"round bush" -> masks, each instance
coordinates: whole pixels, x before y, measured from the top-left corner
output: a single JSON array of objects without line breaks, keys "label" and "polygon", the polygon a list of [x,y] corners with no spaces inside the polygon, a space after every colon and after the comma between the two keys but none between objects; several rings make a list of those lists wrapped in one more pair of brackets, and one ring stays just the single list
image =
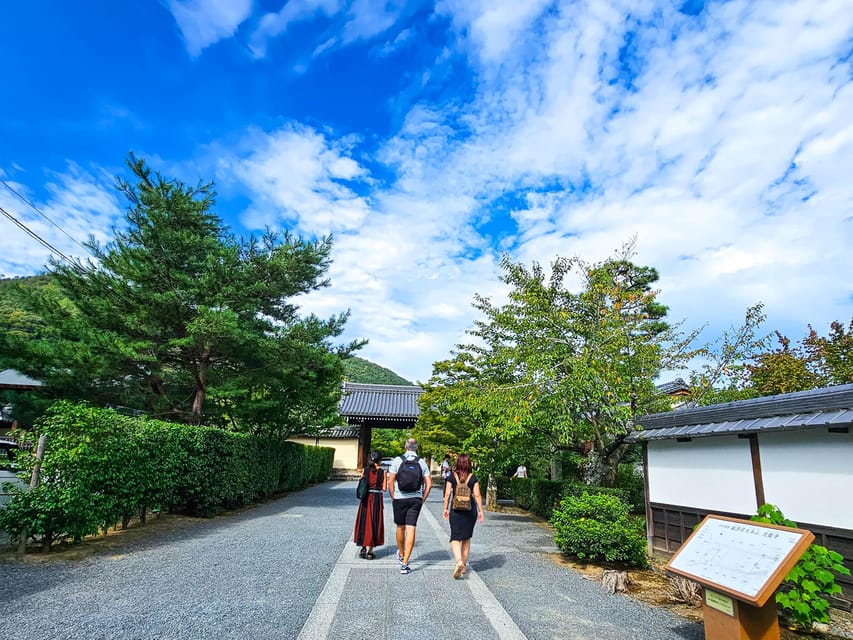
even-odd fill
[{"label": "round bush", "polygon": [[627,504],[614,496],[603,494],[585,494],[565,497],[553,514],[552,523],[555,528],[555,543],[563,553],[583,560],[622,563],[635,567],[644,567],[648,564],[645,535],[641,520],[630,516],[630,509]]}]

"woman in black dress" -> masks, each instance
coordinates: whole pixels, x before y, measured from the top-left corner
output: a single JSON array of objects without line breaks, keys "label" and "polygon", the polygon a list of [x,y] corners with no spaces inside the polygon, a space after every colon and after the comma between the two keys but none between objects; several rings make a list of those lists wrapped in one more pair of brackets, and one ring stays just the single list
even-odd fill
[{"label": "woman in black dress", "polygon": [[384,470],[380,468],[382,454],[375,450],[371,455],[371,464],[363,471],[368,479],[369,491],[364,499],[360,501],[354,530],[354,544],[361,546],[360,557],[367,559],[374,559],[374,547],[384,545],[384,493],[387,489],[387,477]]},{"label": "woman in black dress", "polygon": [[[471,463],[469,457],[463,453],[457,457],[455,469],[445,484],[444,501],[444,519],[449,520],[451,532],[450,539],[451,550],[456,561],[453,577],[458,579],[466,572],[471,541],[475,524],[484,520],[484,513],[479,481],[476,476],[471,473]],[[451,508],[453,494],[460,483],[467,484],[470,490],[471,502],[471,509],[464,511],[455,510]]]}]

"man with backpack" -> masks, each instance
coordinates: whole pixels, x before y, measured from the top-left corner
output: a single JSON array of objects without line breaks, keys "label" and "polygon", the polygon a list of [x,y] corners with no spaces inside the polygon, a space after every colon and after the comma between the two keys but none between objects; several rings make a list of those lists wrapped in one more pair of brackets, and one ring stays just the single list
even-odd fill
[{"label": "man with backpack", "polygon": [[428,496],[432,486],[432,482],[428,466],[417,454],[418,442],[411,437],[405,444],[406,451],[392,462],[389,472],[388,486],[393,508],[394,521],[397,526],[396,537],[398,550],[397,557],[402,575],[411,573],[409,562],[414,545],[417,522],[421,509]]}]

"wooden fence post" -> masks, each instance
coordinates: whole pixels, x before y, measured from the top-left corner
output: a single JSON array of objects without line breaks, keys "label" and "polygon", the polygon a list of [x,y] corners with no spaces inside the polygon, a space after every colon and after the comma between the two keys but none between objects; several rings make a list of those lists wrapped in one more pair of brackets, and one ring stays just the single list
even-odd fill
[{"label": "wooden fence post", "polygon": [[[36,462],[33,469],[29,486],[32,489],[38,486],[41,466],[43,461],[46,439],[46,435],[42,434],[39,438],[36,454]],[[18,551],[18,555],[23,556],[26,552],[26,546],[28,534],[25,527],[20,534]]]}]

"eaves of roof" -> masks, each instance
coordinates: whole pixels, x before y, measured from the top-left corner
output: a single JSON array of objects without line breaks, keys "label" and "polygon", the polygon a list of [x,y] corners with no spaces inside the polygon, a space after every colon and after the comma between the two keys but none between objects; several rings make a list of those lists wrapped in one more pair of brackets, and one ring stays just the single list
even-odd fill
[{"label": "eaves of roof", "polygon": [[774,430],[808,429],[819,427],[843,427],[853,424],[853,384],[848,384],[812,390],[707,406],[690,408],[639,417],[636,422],[640,430],[629,435],[627,442],[633,442],[670,438],[697,437],[733,433],[755,433]]},{"label": "eaves of roof", "polygon": [[423,388],[416,386],[382,385],[344,382],[342,396],[339,406],[339,414],[346,418],[354,417],[392,420],[405,419],[416,420],[419,415],[417,400],[423,392]]},{"label": "eaves of roof", "polygon": [[759,433],[773,431],[799,430],[826,427],[848,427],[853,425],[853,409],[841,409],[829,411],[767,417],[665,427],[633,432],[625,441],[630,442],[639,442],[652,440],[699,437],[729,434]]},{"label": "eaves of roof", "polygon": [[0,372],[0,388],[24,389],[36,389],[44,386],[42,382],[29,377],[13,369],[7,369]]}]

